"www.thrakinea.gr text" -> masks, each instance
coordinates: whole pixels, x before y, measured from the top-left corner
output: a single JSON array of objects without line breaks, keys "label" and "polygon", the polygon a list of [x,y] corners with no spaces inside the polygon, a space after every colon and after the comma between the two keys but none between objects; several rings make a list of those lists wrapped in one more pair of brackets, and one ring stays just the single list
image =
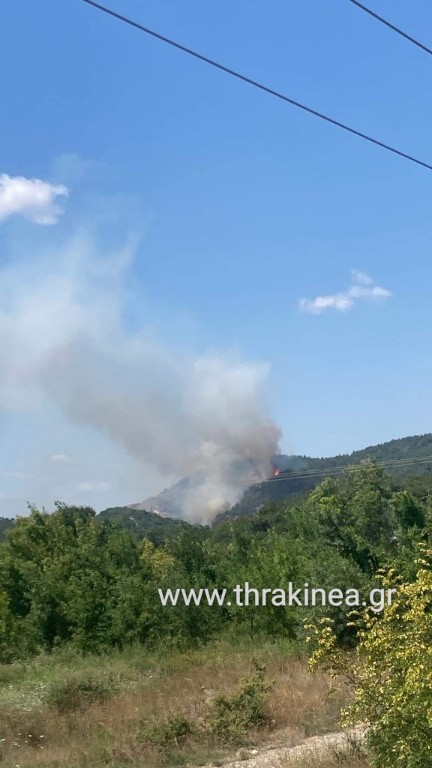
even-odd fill
[{"label": "www.thrakinea.gr text", "polygon": [[374,613],[382,612],[386,606],[391,604],[396,589],[373,588],[365,597],[356,588],[338,589],[340,588],[325,589],[313,587],[306,583],[297,588],[292,582],[288,582],[287,588],[254,588],[247,581],[230,589],[210,588],[200,588],[194,589],[174,588],[158,589],[160,602],[163,607],[167,607],[179,605],[192,606],[204,605],[218,607],[229,606],[245,607],[245,608],[271,605],[277,607],[303,607],[328,606],[337,607],[345,605],[352,608],[369,607]]}]

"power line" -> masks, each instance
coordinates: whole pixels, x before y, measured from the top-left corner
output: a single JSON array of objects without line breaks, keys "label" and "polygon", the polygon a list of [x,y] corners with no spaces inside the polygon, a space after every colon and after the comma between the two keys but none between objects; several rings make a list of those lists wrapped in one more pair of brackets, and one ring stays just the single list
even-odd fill
[{"label": "power line", "polygon": [[[254,480],[248,490],[265,484],[269,482],[274,483],[281,481],[288,482],[292,480],[311,479],[324,479],[341,473],[345,470],[352,472],[361,472],[364,468],[364,464],[346,464],[328,468],[306,470],[303,472],[292,473],[289,471],[281,471],[279,475],[275,476],[269,476],[262,480]],[[403,468],[407,466],[429,463],[432,464],[432,455],[416,459],[409,459],[389,460],[386,462],[376,462],[376,466],[385,469],[390,469],[399,467]],[[193,489],[185,493],[186,499],[195,498],[203,498],[200,490]]]},{"label": "power line", "polygon": [[[288,482],[292,480],[307,479],[324,479],[340,473],[345,470],[352,472],[361,472],[364,468],[364,464],[360,463],[358,464],[351,464],[337,465],[333,467],[313,469],[295,472],[285,471],[281,471],[279,475],[275,476],[270,476],[262,480],[254,481],[250,487],[253,488],[264,484],[271,481],[273,483],[280,481]],[[415,459],[404,458],[402,459],[390,459],[386,461],[376,462],[376,466],[386,469],[398,468],[399,467],[403,468],[412,465],[418,465],[432,463],[432,455]],[[193,489],[186,492],[186,499],[193,498],[201,498],[201,493],[199,490]]]},{"label": "power line", "polygon": [[[294,480],[306,478],[324,477],[341,472],[347,469],[351,471],[360,471],[364,468],[362,464],[344,464],[326,468],[320,468],[294,472],[290,472],[289,470],[281,471],[279,475],[267,477],[267,481],[273,482]],[[432,455],[415,459],[397,459],[378,462],[376,465],[384,469],[403,468],[412,465],[418,465],[432,463]]]},{"label": "power line", "polygon": [[348,0],[353,4],[363,11],[389,28],[430,55],[432,55],[432,49],[427,46],[416,39],[369,8],[357,0]]},{"label": "power line", "polygon": [[230,68],[171,39],[111,9],[92,0],[82,0],[87,4],[116,19],[205,63],[225,73],[314,116],[364,140],[427,169],[432,171],[432,165],[400,150],[354,128],[340,121],[303,104],[289,97],[284,94]]},{"label": "power line", "polygon": [[[363,469],[363,464],[345,464],[340,466],[307,470],[300,472],[295,472],[285,471],[276,476],[270,476],[268,480],[300,479],[305,478],[323,477],[332,474],[336,474],[347,469],[359,471]],[[412,465],[427,464],[432,464],[432,456],[418,459],[390,460],[386,462],[377,462],[377,465],[383,469],[402,468]]]},{"label": "power line", "polygon": [[[432,455],[413,459],[408,458],[396,459],[390,459],[381,462],[377,462],[377,465],[383,467],[393,467],[415,464],[428,463],[432,463]],[[300,475],[309,474],[308,475],[325,473],[328,471],[336,471],[344,469],[348,467],[362,469],[365,464],[361,463],[353,464],[348,463],[339,465],[331,466],[327,468],[321,467],[314,469],[305,470],[304,472],[299,472]],[[289,470],[287,470],[288,474]]]}]

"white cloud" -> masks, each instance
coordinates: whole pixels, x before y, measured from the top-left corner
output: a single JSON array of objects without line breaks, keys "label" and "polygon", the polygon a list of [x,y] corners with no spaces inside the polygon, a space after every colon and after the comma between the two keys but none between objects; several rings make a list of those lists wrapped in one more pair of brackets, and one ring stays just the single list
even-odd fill
[{"label": "white cloud", "polygon": [[370,276],[358,270],[353,269],[351,270],[352,282],[363,285],[374,285],[374,280]]},{"label": "white cloud", "polygon": [[55,463],[69,463],[73,461],[71,457],[66,454],[62,453],[58,453],[60,454],[54,454],[50,456],[50,461],[54,462]]},{"label": "white cloud", "polygon": [[26,473],[21,471],[12,471],[10,472],[4,472],[3,475],[5,477],[18,480],[29,480],[34,479],[35,475],[30,473]]},{"label": "white cloud", "polygon": [[110,483],[102,481],[88,481],[79,483],[77,487],[79,491],[90,492],[98,492],[107,491],[111,489]]},{"label": "white cloud", "polygon": [[376,285],[374,279],[366,274],[356,270],[351,271],[352,278],[351,285],[343,292],[322,296],[315,297],[314,299],[300,299],[299,304],[299,308],[303,311],[312,314],[321,314],[329,309],[334,309],[341,312],[345,312],[349,310],[359,301],[385,301],[391,297],[391,292],[383,287]]},{"label": "white cloud", "polygon": [[28,179],[24,177],[12,177],[3,173],[0,177],[0,221],[6,219],[15,214],[19,214],[34,223],[44,225],[51,225],[57,222],[62,210],[57,201],[57,197],[67,197],[68,189],[63,185],[54,185],[39,179]]}]

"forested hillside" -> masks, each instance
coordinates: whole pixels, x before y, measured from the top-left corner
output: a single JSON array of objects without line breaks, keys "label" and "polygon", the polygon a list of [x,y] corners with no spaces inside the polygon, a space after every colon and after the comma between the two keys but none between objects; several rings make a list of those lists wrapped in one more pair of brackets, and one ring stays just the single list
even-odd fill
[{"label": "forested hillside", "polygon": [[[432,472],[432,433],[396,439],[355,451],[350,454],[342,454],[329,458],[294,457],[300,462],[304,460],[308,469],[328,469],[334,467],[345,466],[358,463],[367,458],[373,458],[379,463],[400,462],[414,462],[406,467],[410,474],[414,473],[411,467],[415,464],[419,467],[424,465],[424,472]],[[396,472],[399,477],[407,473],[401,465]]]},{"label": "forested hillside", "polygon": [[[365,591],[374,583],[376,570],[390,562],[409,575],[419,542],[430,523],[430,503],[404,490],[394,490],[389,476],[372,461],[349,469],[342,477],[326,479],[302,501],[272,503],[250,517],[219,522],[213,529],[179,524],[170,528],[170,535],[153,540],[130,533],[114,519],[108,521],[90,509],[58,504],[53,514],[33,510],[28,518],[20,518],[0,547],[1,622],[0,651],[5,659],[72,642],[82,651],[101,650],[136,642],[151,646],[169,636],[181,644],[207,640],[226,631],[256,631],[296,638],[302,631],[301,611],[296,608],[252,607],[245,611],[230,602],[216,610],[211,606],[177,605],[162,611],[157,588],[227,588],[248,581],[258,587],[285,587],[287,581],[316,583],[323,587],[349,585]],[[346,608],[329,611],[338,619],[340,637],[349,637]],[[161,527],[172,524],[160,519]]]},{"label": "forested hillside", "polygon": [[[280,472],[279,476],[266,482],[254,485],[245,492],[241,500],[229,510],[219,516],[219,520],[226,516],[232,517],[251,513],[268,501],[277,501],[304,494],[314,488],[324,477],[339,473],[343,468],[360,463],[369,457],[384,465],[395,480],[400,480],[409,476],[432,475],[432,433],[419,436],[412,436],[394,440],[359,450],[349,454],[343,454],[325,458],[315,458],[297,455],[290,456],[282,455],[275,457],[274,461]],[[135,506],[138,508],[157,509],[161,512],[176,517],[180,512],[184,495],[193,483],[192,478],[185,478],[174,486]]]},{"label": "forested hillside", "polygon": [[[280,475],[265,482],[251,486],[236,505],[218,516],[217,520],[251,514],[268,502],[300,498],[318,485],[325,477],[337,475],[346,467],[359,464],[369,458],[373,459],[384,466],[396,486],[401,483],[417,493],[425,495],[432,486],[432,432],[419,436],[411,436],[368,447],[352,453],[323,458],[313,458],[305,456],[290,456],[282,455],[275,457],[275,464],[280,470]],[[180,523],[178,519],[186,495],[200,478],[185,478],[173,486],[140,503],[109,508],[99,513],[101,519],[118,522],[127,530],[142,536],[148,536],[153,542],[161,541],[173,534]],[[4,536],[5,531],[13,525],[13,520],[0,517],[0,542]],[[157,514],[152,511],[158,509]]]},{"label": "forested hillside", "polygon": [[[343,468],[359,464],[368,459],[373,459],[383,465],[396,483],[402,481],[406,483],[408,477],[417,478],[432,476],[432,433],[419,436],[413,436],[394,440],[350,453],[327,458],[313,458],[305,456],[280,456],[275,458],[275,463],[280,469],[280,475],[266,482],[255,485],[246,491],[240,501],[222,517],[227,516],[232,517],[251,513],[265,503],[303,495],[315,487],[325,477],[339,474]],[[429,481],[419,479],[418,484],[422,487],[427,486]],[[414,485],[418,481],[413,480]]]},{"label": "forested hillside", "polygon": [[125,507],[116,507],[106,509],[99,514],[98,518],[104,521],[117,523],[130,532],[133,536],[146,537],[154,543],[159,543],[176,534],[182,529],[186,529],[191,526],[184,521],[174,518],[161,516],[156,513],[142,509]]}]

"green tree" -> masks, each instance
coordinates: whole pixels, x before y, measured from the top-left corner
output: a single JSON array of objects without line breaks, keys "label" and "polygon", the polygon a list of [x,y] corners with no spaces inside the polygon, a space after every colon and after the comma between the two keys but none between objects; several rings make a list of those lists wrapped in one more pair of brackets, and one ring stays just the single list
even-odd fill
[{"label": "green tree", "polygon": [[318,645],[312,656],[312,666],[322,664],[333,669],[334,674],[345,674],[354,686],[355,698],[353,705],[345,714],[345,723],[365,722],[369,725],[368,738],[372,751],[372,764],[379,768],[425,768],[431,764],[432,732],[432,548],[424,546],[422,558],[418,560],[416,579],[411,583],[401,583],[395,571],[391,568],[382,579],[382,588],[395,590],[391,604],[386,607],[383,616],[367,614],[363,617],[359,635],[360,641],[354,657],[347,658],[339,649],[331,626],[325,625],[318,634]]},{"label": "green tree", "polygon": [[328,478],[309,495],[306,506],[319,525],[326,541],[345,557],[351,559],[366,573],[372,574],[391,557],[395,547],[395,537],[396,519],[390,502],[392,497],[390,482],[383,469],[373,461],[367,461],[358,467],[348,468],[341,479]]}]

